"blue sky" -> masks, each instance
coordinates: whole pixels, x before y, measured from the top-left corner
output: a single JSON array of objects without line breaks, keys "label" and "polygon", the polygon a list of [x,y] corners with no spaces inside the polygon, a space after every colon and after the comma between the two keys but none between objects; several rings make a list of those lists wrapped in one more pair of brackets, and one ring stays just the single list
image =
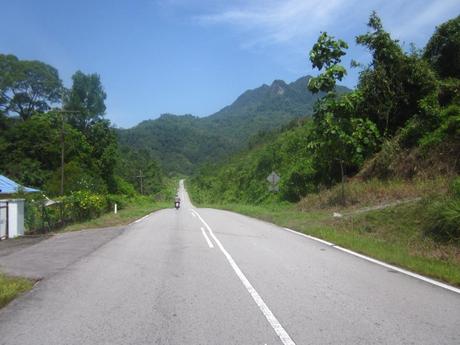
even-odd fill
[{"label": "blue sky", "polygon": [[[351,45],[345,63],[352,58],[362,62],[369,61],[367,52],[354,44],[354,37],[366,31],[366,24],[371,11],[376,10],[381,17],[385,28],[408,47],[411,42],[422,48],[437,25],[460,14],[460,1],[456,0],[264,0],[229,1],[217,0],[81,0],[77,1],[59,0],[17,0],[2,2],[0,52],[14,54],[21,59],[39,59],[57,68],[66,86],[70,86],[71,75],[78,69],[86,73],[99,73],[107,95],[107,117],[120,127],[130,127],[145,119],[154,118],[165,112],[180,114],[189,113],[199,116],[209,115],[229,104],[244,91],[279,78],[289,82],[307,74],[315,74],[307,58],[308,52],[322,30],[345,40]],[[351,71],[343,84],[352,87],[356,84],[357,71]]]}]

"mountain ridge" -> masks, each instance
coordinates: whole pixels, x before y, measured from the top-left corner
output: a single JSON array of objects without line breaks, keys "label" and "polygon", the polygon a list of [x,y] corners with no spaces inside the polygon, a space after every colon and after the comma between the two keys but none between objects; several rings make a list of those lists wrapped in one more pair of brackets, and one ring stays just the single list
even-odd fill
[{"label": "mountain ridge", "polygon": [[[196,166],[208,160],[218,160],[244,147],[251,137],[262,131],[275,130],[297,118],[311,115],[314,104],[321,94],[313,95],[306,89],[310,76],[304,76],[290,83],[278,79],[273,81],[270,85],[264,84],[256,88],[246,90],[229,105],[206,117],[198,117],[191,114],[177,115],[169,113],[162,114],[156,119],[144,120],[137,125],[128,129],[117,129],[120,146],[128,146],[136,150],[146,150],[151,152],[153,158],[159,159],[163,167],[172,173],[191,173]],[[338,93],[349,92],[346,87],[338,86]]]}]

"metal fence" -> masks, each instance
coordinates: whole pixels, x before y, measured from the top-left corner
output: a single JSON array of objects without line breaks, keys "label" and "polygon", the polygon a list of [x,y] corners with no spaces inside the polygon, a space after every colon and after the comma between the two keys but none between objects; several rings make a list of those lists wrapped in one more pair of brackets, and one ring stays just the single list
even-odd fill
[{"label": "metal fence", "polygon": [[45,203],[41,201],[25,201],[24,218],[24,223],[26,232],[33,233],[43,233],[63,227],[67,223],[71,222],[71,219],[66,219],[63,211],[64,203],[55,203],[51,205]]},{"label": "metal fence", "polygon": [[0,240],[7,239],[9,235],[8,229],[9,223],[9,216],[8,201],[0,201]]}]

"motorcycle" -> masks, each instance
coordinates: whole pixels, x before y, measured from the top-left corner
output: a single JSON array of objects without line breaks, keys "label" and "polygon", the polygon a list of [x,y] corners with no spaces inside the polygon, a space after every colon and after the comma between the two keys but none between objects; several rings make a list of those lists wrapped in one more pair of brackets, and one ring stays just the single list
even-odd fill
[{"label": "motorcycle", "polygon": [[180,202],[176,201],[175,204],[176,211],[177,210],[178,210],[180,206]]}]

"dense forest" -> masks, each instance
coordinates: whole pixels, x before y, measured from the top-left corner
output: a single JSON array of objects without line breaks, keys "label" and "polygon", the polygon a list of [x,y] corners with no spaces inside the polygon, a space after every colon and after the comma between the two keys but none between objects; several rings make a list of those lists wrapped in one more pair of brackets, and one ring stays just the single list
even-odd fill
[{"label": "dense forest", "polygon": [[[38,188],[50,196],[86,191],[102,195],[112,194],[133,195],[139,191],[139,171],[144,171],[143,192],[149,194],[157,192],[162,188],[164,175],[158,163],[146,152],[140,152],[125,148],[119,149],[116,133],[109,120],[104,117],[106,94],[98,74],[88,74],[78,71],[72,76],[72,85],[68,90],[64,87],[57,70],[53,67],[40,61],[19,60],[15,55],[0,55],[0,173],[22,184]],[[62,168],[64,178],[62,186],[61,181]]]},{"label": "dense forest", "polygon": [[[145,150],[151,153],[152,157],[157,158],[166,171],[171,174],[179,173],[186,174],[192,173],[202,164],[206,162],[220,160],[244,148],[252,136],[260,132],[277,129],[294,119],[311,115],[314,103],[322,94],[317,95],[308,91],[307,87],[310,77],[306,76],[288,84],[280,80],[276,80],[270,85],[263,85],[255,89],[246,91],[230,105],[212,115],[201,118],[190,115],[178,116],[170,114],[164,114],[159,119],[145,121],[130,129],[118,131],[121,146],[125,147]],[[346,87],[336,86],[337,93],[342,94],[349,91]]]},{"label": "dense forest", "polygon": [[[360,68],[359,81],[355,91],[339,95],[333,87],[348,73],[341,63],[348,47],[348,43],[322,32],[309,54],[312,66],[320,71],[319,75],[309,80],[308,89],[314,93],[323,92],[323,96],[315,104],[312,118],[293,122],[281,131],[267,132],[254,139],[250,147],[222,164],[207,164],[190,182],[196,201],[216,203],[237,202],[258,203],[275,199],[297,202],[309,193],[315,193],[324,188],[331,187],[347,178],[377,178],[381,179],[398,178],[411,179],[422,175],[426,177],[449,174],[455,177],[459,173],[460,133],[460,16],[439,26],[422,50],[413,48],[408,52],[385,30],[379,17],[373,12],[368,23],[369,31],[356,37],[356,43],[368,49],[372,61],[366,66],[353,61],[353,68]],[[280,192],[276,194],[269,192],[266,178],[271,171],[275,171],[281,175]],[[458,219],[460,202],[456,202],[456,210]]]}]

